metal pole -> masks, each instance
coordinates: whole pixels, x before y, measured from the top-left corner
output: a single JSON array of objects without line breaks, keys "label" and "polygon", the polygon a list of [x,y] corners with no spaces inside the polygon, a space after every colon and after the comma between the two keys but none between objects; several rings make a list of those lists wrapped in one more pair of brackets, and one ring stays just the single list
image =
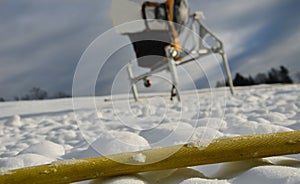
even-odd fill
[{"label": "metal pole", "polygon": [[[154,171],[178,168],[209,164],[246,160],[275,156],[294,154],[300,153],[300,131],[286,132],[267,134],[246,136],[226,138],[222,138],[214,140],[207,146],[201,146],[201,142],[153,149],[136,152],[118,154],[107,156],[102,156],[77,160],[68,160],[55,162],[50,164],[31,167],[2,172],[0,175],[0,183],[7,184],[13,184],[17,183],[28,184],[63,184],[103,177],[114,176],[150,171]],[[137,154],[145,156],[145,162],[139,162],[134,159]],[[155,160],[166,154],[171,155],[167,158],[160,161]],[[123,162],[118,162],[113,160],[118,160]]]},{"label": "metal pole", "polygon": [[181,100],[180,95],[178,75],[177,73],[176,64],[173,58],[171,53],[172,51],[170,47],[169,46],[166,50],[166,53],[168,60],[169,69],[171,74],[172,82],[176,89],[176,96],[178,101],[180,102]]},{"label": "metal pole", "polygon": [[127,67],[128,74],[132,90],[133,94],[133,96],[136,102],[137,102],[139,98],[137,88],[136,83],[134,79],[134,75],[133,75],[131,63],[129,63]]},{"label": "metal pole", "polygon": [[232,78],[231,73],[228,62],[226,54],[225,54],[223,50],[220,54],[222,57],[222,59],[224,63],[224,65],[228,79],[228,81],[230,89],[232,96],[234,93],[234,87]]}]

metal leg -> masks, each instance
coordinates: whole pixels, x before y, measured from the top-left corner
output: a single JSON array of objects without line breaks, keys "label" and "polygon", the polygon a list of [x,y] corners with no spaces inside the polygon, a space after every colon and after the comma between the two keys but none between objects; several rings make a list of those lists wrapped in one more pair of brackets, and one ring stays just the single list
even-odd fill
[{"label": "metal leg", "polygon": [[234,93],[234,87],[232,78],[228,62],[226,54],[223,52],[221,52],[220,54],[222,57],[222,61],[223,59],[224,64],[228,79],[228,81],[230,89],[232,96]]},{"label": "metal leg", "polygon": [[179,86],[178,77],[176,66],[176,64],[172,56],[171,57],[171,52],[172,52],[170,48],[167,48],[166,51],[168,59],[168,64],[171,75],[171,79],[172,79],[173,86],[175,86],[177,99],[180,102],[181,101],[180,94]]},{"label": "metal leg", "polygon": [[176,85],[172,85],[171,94],[170,100],[173,101],[173,97],[176,97],[177,95],[177,90],[175,86]]},{"label": "metal leg", "polygon": [[[218,46],[215,50],[212,51],[215,53],[219,53],[221,56],[224,63],[224,65],[228,79],[228,81],[230,89],[232,96],[234,93],[234,88],[231,74],[228,62],[227,57],[223,49],[223,44],[221,40],[215,35],[210,31],[201,23],[199,17],[202,15],[198,15],[196,13],[194,19],[198,22],[199,26],[199,34],[200,38],[204,38],[207,34],[218,42],[219,45]],[[205,47],[203,44],[202,39],[199,40],[200,46],[201,46],[205,48]],[[201,51],[201,47],[200,48]]]},{"label": "metal leg", "polygon": [[134,75],[133,75],[131,63],[129,63],[127,69],[130,82],[133,94],[133,96],[136,102],[140,99],[139,98],[137,88],[136,83],[134,79]]}]

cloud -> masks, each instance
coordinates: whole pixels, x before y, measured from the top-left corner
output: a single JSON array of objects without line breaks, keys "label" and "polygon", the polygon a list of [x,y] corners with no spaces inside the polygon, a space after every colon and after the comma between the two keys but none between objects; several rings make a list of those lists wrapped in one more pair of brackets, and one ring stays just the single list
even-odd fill
[{"label": "cloud", "polygon": [[272,67],[277,67],[281,65],[288,66],[288,67],[292,73],[299,71],[300,65],[298,60],[299,56],[299,52],[300,46],[299,48],[300,38],[300,31],[299,33],[300,25],[299,28],[287,34],[276,41],[273,45],[262,48],[262,51],[252,56],[245,57],[246,62],[241,66],[240,65],[239,69],[242,73],[246,73],[250,74],[249,68],[253,69],[252,73],[264,72]]},{"label": "cloud", "polygon": [[[251,35],[248,36],[245,41],[242,45],[246,50],[237,55],[232,57],[233,62],[235,62],[234,65],[235,70],[243,73],[250,74],[255,74],[259,72],[264,72],[271,67],[276,67],[280,65],[284,65],[291,69],[295,69],[294,72],[299,69],[299,65],[297,61],[298,57],[294,50],[300,50],[299,39],[299,27],[300,29],[299,21],[297,21],[297,17],[300,17],[298,9],[300,6],[299,0],[298,3],[292,1],[286,1],[285,3],[281,3],[276,6],[273,11],[260,27],[257,31],[253,31]],[[292,68],[296,65],[298,67]]]},{"label": "cloud", "polygon": [[3,86],[0,91],[0,96],[10,96],[13,90],[14,95],[18,95],[24,93],[23,91],[37,85],[51,92],[64,91],[70,92],[72,84],[72,80],[76,65],[79,60],[82,53],[92,40],[111,26],[110,22],[107,18],[108,10],[104,9],[100,12],[101,3],[107,7],[109,6],[109,2],[90,1],[88,2],[80,0],[70,1],[50,1],[44,2],[31,0],[25,0],[21,3],[13,1],[2,1],[1,7],[7,11],[0,11],[1,17],[6,17],[1,19],[0,50],[0,85]]},{"label": "cloud", "polygon": [[254,74],[267,71],[271,67],[276,67],[280,65],[285,65],[293,72],[299,71],[298,56],[296,50],[300,50],[299,37],[299,23],[300,11],[299,13],[300,2],[295,0],[279,1],[281,0],[271,0],[261,1],[257,0],[251,1],[243,1],[235,0],[230,2],[224,1],[197,1],[198,7],[202,7],[207,19],[204,21],[224,42],[231,66],[234,73],[239,72],[247,74]]}]

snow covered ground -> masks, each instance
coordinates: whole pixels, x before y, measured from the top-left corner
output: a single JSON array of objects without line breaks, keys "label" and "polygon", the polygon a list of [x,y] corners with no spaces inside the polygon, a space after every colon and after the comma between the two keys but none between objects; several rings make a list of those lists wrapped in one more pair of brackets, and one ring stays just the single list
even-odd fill
[{"label": "snow covered ground", "polygon": [[[48,163],[62,159],[79,158],[116,153],[141,150],[156,147],[174,145],[189,142],[195,139],[201,140],[203,144],[208,144],[213,138],[287,131],[300,130],[300,85],[290,85],[286,86],[276,85],[238,88],[236,94],[232,97],[225,93],[223,89],[217,89],[211,93],[209,90],[201,90],[197,92],[184,92],[183,97],[183,103],[170,102],[167,96],[163,95],[155,98],[146,98],[138,103],[124,100],[103,102],[106,97],[67,99],[40,101],[8,102],[0,104],[0,169],[0,173],[6,169],[12,169]],[[198,183],[218,183],[222,184],[233,183],[268,183],[272,184],[293,183],[300,183],[300,155],[288,155],[290,156],[268,158],[256,160],[226,163],[138,174],[130,176],[123,176],[100,180],[88,181],[83,183],[167,183],[179,183],[183,184]],[[136,159],[143,161],[142,156]]]}]

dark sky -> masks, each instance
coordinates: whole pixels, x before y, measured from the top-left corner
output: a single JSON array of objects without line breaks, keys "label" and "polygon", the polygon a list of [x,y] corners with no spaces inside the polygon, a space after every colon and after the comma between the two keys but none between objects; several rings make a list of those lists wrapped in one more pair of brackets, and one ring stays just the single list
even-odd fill
[{"label": "dark sky", "polygon": [[[30,88],[36,86],[46,90],[51,94],[61,91],[71,94],[73,79],[77,65],[86,48],[97,38],[113,27],[110,18],[110,0],[53,0],[49,1],[33,0],[0,0],[0,97],[11,98],[16,95],[21,96],[27,93]],[[260,72],[265,72],[272,67],[286,66],[293,76],[300,68],[299,60],[300,52],[300,0],[255,0],[251,1],[245,0],[190,0],[191,11],[199,10],[204,12],[206,18],[203,22],[222,39],[226,48],[233,74],[239,72],[246,75],[254,75]],[[108,86],[127,61],[126,60],[119,63],[106,64],[98,78],[102,78],[101,84],[96,86],[98,94],[108,94],[110,90]],[[129,57],[131,50],[126,47],[109,59],[118,60],[125,55]],[[119,43],[107,41],[104,46]]]}]

